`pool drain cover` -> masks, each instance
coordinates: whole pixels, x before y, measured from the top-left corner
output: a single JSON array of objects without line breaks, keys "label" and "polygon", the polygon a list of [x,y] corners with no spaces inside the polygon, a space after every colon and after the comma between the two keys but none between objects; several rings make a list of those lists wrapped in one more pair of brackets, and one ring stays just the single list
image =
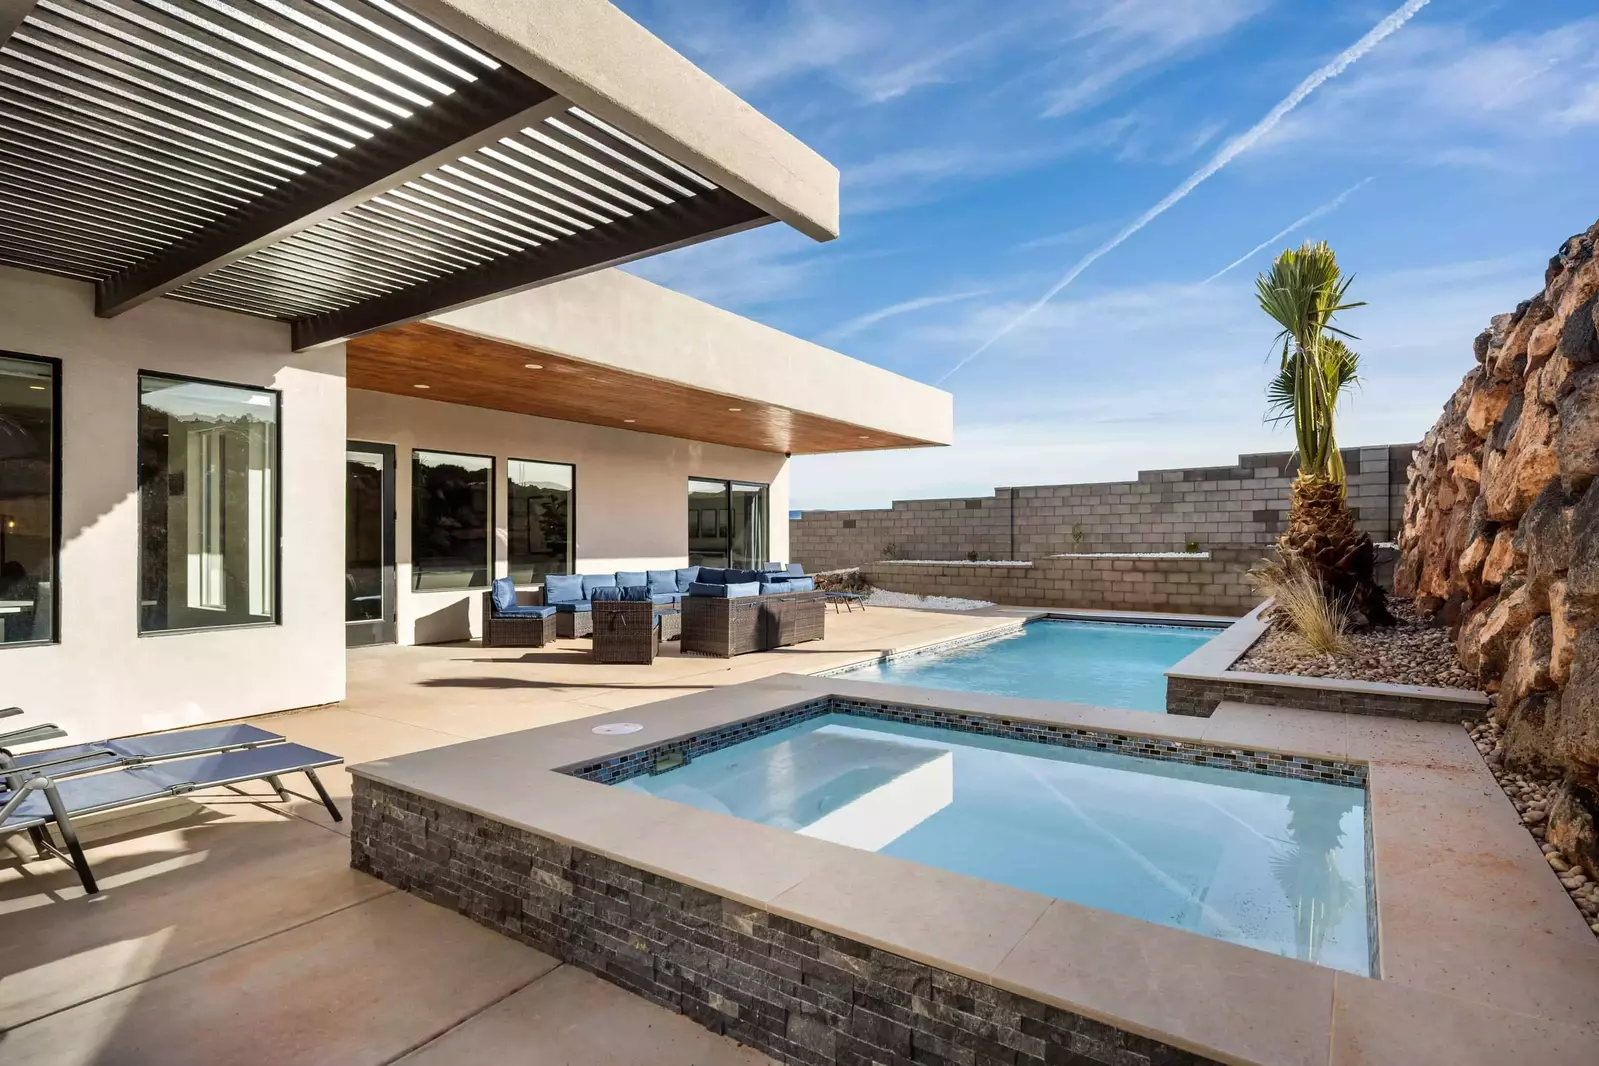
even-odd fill
[{"label": "pool drain cover", "polygon": [[593,727],[592,733],[603,735],[619,735],[635,733],[640,731],[645,727],[641,724],[633,723],[610,723]]}]

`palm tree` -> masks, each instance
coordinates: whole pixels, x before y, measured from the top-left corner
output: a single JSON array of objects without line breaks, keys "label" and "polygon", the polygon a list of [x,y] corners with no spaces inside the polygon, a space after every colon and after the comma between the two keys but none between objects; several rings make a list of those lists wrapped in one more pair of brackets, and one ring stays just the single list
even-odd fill
[{"label": "palm tree", "polygon": [[1341,338],[1353,336],[1333,325],[1335,314],[1364,304],[1345,300],[1352,278],[1343,278],[1332,249],[1324,242],[1307,242],[1298,249],[1285,249],[1256,281],[1259,305],[1281,328],[1276,340],[1282,344],[1279,371],[1267,389],[1270,420],[1292,422],[1300,468],[1291,488],[1291,505],[1287,528],[1278,543],[1285,562],[1302,564],[1358,624],[1392,624],[1383,591],[1375,578],[1375,547],[1369,535],[1359,531],[1346,500],[1346,474],[1335,434],[1335,413],[1342,393],[1358,382],[1359,357]]}]

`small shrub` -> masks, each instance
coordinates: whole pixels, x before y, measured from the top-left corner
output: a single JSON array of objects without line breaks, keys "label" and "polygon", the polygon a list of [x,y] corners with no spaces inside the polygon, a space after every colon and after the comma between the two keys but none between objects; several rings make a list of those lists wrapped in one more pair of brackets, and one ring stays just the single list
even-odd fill
[{"label": "small shrub", "polygon": [[900,558],[900,549],[897,543],[890,542],[884,546],[882,556],[886,560],[895,560]]},{"label": "small shrub", "polygon": [[1194,538],[1190,538],[1185,541],[1184,552],[1191,554],[1196,554],[1201,551],[1200,542]]},{"label": "small shrub", "polygon": [[1324,655],[1341,655],[1348,649],[1345,636],[1348,626],[1348,615],[1343,605],[1329,598],[1313,574],[1301,562],[1264,561],[1248,572],[1257,593],[1272,598],[1271,620],[1294,634],[1314,653]]},{"label": "small shrub", "polygon": [[966,561],[971,562],[976,562],[979,558],[979,552],[974,549],[972,550],[968,550],[965,554]]},{"label": "small shrub", "polygon": [[1074,522],[1071,528],[1071,538],[1074,551],[1080,551],[1086,536],[1086,532],[1082,523],[1080,522]]}]

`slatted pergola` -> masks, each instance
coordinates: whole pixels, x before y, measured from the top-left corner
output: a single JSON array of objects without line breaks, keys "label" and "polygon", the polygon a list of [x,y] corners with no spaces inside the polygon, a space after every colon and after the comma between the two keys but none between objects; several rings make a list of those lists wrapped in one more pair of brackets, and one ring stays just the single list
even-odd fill
[{"label": "slatted pergola", "polygon": [[290,322],[296,350],[350,338],[473,302],[773,220],[766,211],[394,0],[0,0],[0,263],[93,282],[98,315],[112,317],[159,296]]}]

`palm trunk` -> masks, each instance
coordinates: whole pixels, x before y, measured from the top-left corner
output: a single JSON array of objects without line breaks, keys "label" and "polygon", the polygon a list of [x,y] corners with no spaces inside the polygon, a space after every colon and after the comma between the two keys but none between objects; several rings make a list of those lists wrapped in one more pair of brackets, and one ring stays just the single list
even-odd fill
[{"label": "palm trunk", "polygon": [[1279,549],[1285,560],[1297,558],[1309,569],[1329,596],[1348,609],[1356,625],[1391,625],[1395,621],[1386,605],[1386,595],[1376,579],[1376,551],[1370,535],[1360,531],[1347,504],[1342,486],[1330,478],[1302,473],[1293,481],[1287,528],[1279,540]]}]

